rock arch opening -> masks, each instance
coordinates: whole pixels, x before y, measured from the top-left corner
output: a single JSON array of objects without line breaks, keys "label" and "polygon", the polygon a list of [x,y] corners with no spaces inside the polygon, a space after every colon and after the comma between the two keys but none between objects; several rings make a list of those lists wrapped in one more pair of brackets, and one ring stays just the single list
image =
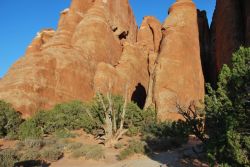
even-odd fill
[{"label": "rock arch opening", "polygon": [[132,95],[131,100],[132,101],[136,103],[141,109],[143,109],[146,101],[146,96],[147,96],[145,87],[140,83],[138,83],[138,84],[135,89],[135,90]]}]

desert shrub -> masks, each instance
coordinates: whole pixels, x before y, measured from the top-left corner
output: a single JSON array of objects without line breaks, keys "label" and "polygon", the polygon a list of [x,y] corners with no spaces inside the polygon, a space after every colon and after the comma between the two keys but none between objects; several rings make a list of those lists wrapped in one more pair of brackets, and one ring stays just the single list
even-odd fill
[{"label": "desert shrub", "polygon": [[14,109],[10,104],[0,100],[0,138],[3,137],[7,135],[11,138],[17,138],[17,133],[20,125],[23,121],[21,118],[21,114],[14,110]]},{"label": "desert shrub", "polygon": [[[142,128],[148,124],[152,123],[156,121],[156,111],[152,108],[151,107],[145,110],[140,109],[134,102],[128,102],[127,104],[125,117],[124,124],[124,129],[128,129],[128,133],[130,136],[135,135],[137,135],[140,131],[141,133]],[[103,111],[101,102],[96,98],[92,101],[91,108],[90,108],[92,115],[94,112],[94,116],[91,116],[97,120],[97,124],[100,128],[100,124],[104,124],[104,113]],[[121,114],[124,103],[124,99],[122,96],[112,95],[111,100],[112,98],[113,103],[114,107],[113,105],[114,111],[117,112],[112,114],[115,114],[117,118],[116,121],[117,127],[119,127],[119,125],[121,118]],[[103,97],[105,105],[109,106],[108,105],[108,101],[106,97],[102,95],[101,96]]]},{"label": "desert shrub", "polygon": [[115,144],[114,148],[116,149],[120,149],[123,148],[124,144],[122,143],[119,143]]},{"label": "desert shrub", "polygon": [[74,142],[73,143],[69,143],[66,148],[67,150],[71,150],[72,151],[80,148],[84,145],[82,143]]},{"label": "desert shrub", "polygon": [[18,141],[15,146],[16,149],[18,150],[22,150],[25,146],[24,142],[22,141]]},{"label": "desert shrub", "polygon": [[92,121],[87,112],[89,111],[89,106],[86,104],[79,101],[74,101],[70,102],[56,105],[54,108],[49,111],[41,111],[36,114],[32,119],[36,124],[37,126],[42,128],[44,133],[46,134],[50,134],[55,132],[60,135],[65,135],[70,134],[65,131],[68,130],[77,130],[83,128],[86,132],[90,133],[94,129],[96,125],[96,121]]},{"label": "desert shrub", "polygon": [[190,133],[190,129],[189,126],[187,126],[185,122],[178,120],[180,121],[176,121],[172,122],[171,121],[161,122],[150,124],[149,125],[144,127],[144,131],[143,131],[145,136],[151,136],[159,138],[166,137],[173,137],[187,139]]},{"label": "desert shrub", "polygon": [[144,142],[133,140],[131,141],[130,141],[129,145],[126,149],[122,150],[118,156],[119,161],[120,160],[123,160],[135,154],[144,154],[148,152],[149,150],[146,143]]},{"label": "desert shrub", "polygon": [[138,135],[141,131],[141,128],[140,127],[130,126],[132,127],[128,127],[128,130],[126,134],[128,135],[126,136],[130,136],[130,137]]},{"label": "desert shrub", "polygon": [[24,139],[24,144],[26,148],[30,149],[34,149],[38,150],[42,148],[45,144],[43,140],[39,139],[26,139],[25,141]]},{"label": "desert shrub", "polygon": [[42,127],[38,127],[36,123],[33,119],[29,119],[27,120],[20,125],[19,134],[19,139],[23,140],[28,139],[38,139],[42,137],[43,133],[42,129],[40,128]]},{"label": "desert shrub", "polygon": [[62,159],[63,153],[63,152],[56,148],[52,147],[48,148],[45,148],[45,149],[41,151],[41,158],[47,161],[50,161],[51,162],[59,160],[61,157]]},{"label": "desert shrub", "polygon": [[99,160],[104,158],[105,157],[104,154],[104,148],[103,150],[102,146],[98,145],[84,145],[79,148],[74,150],[72,150],[72,157],[74,158],[85,157],[86,159],[90,159]]},{"label": "desert shrub", "polygon": [[149,124],[149,125],[144,127],[143,134],[143,140],[145,140],[150,148],[153,150],[163,151],[176,147],[180,147],[180,146],[188,141],[188,137],[191,132],[189,127],[186,123],[186,122],[180,120],[178,121],[170,122],[172,121],[161,122]]},{"label": "desert shrub", "polygon": [[141,131],[143,127],[156,122],[156,111],[151,107],[145,110],[141,110],[135,103],[131,102],[129,103],[128,104],[126,118],[125,123],[129,129],[132,127],[134,128],[130,131],[132,131],[136,132],[136,129],[140,131]]},{"label": "desert shrub", "polygon": [[206,131],[209,137],[206,143],[206,148],[211,162],[215,162],[227,164],[231,166],[246,166],[250,164],[249,157],[249,138],[250,126],[249,122],[250,118],[250,88],[250,48],[241,48],[237,52],[233,54],[232,63],[231,69],[226,65],[224,65],[221,71],[219,76],[217,85],[217,89],[212,89],[209,85],[207,86],[208,92],[205,101],[206,105],[205,109],[206,113]]},{"label": "desert shrub", "polygon": [[[57,140],[55,144],[53,145],[52,146],[53,147],[56,149],[61,150],[65,150],[65,149],[70,142],[71,141],[69,141],[65,139],[59,139],[61,140]],[[51,147],[51,146],[47,146],[47,147]]]},{"label": "desert shrub", "polygon": [[14,166],[15,163],[19,161],[19,155],[17,151],[13,149],[8,149],[0,151],[0,166],[3,167],[10,167]]},{"label": "desert shrub", "polygon": [[41,156],[39,151],[37,151],[39,150],[29,149],[24,152],[22,154],[20,158],[20,161],[34,160],[38,160]]},{"label": "desert shrub", "polygon": [[46,146],[50,146],[54,145],[59,141],[57,139],[53,138],[49,137],[51,138],[47,138],[43,139],[44,145]]},{"label": "desert shrub", "polygon": [[222,164],[219,164],[218,167],[229,167],[231,166],[225,163]]},{"label": "desert shrub", "polygon": [[72,133],[68,130],[64,129],[59,129],[61,130],[57,130],[53,133],[55,137],[60,138],[75,138],[76,136],[76,135]]}]

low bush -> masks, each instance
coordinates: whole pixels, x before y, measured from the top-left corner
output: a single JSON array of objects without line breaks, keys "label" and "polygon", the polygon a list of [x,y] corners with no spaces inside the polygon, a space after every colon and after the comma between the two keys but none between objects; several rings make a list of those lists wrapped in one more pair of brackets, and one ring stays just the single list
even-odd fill
[{"label": "low bush", "polygon": [[18,150],[22,150],[25,146],[25,145],[23,141],[20,141],[16,143],[15,148]]},{"label": "low bush", "polygon": [[56,148],[52,147],[48,148],[45,148],[45,149],[41,151],[41,158],[47,161],[53,162],[58,160],[63,157],[63,152]]},{"label": "low bush", "polygon": [[88,112],[90,107],[86,104],[79,101],[74,101],[70,102],[56,105],[54,108],[48,111],[41,111],[35,114],[33,118],[30,120],[34,123],[30,126],[40,128],[44,134],[50,134],[54,133],[56,137],[63,138],[74,137],[73,135],[68,132],[71,130],[75,130],[84,129],[86,132],[91,133],[95,128],[96,130],[96,122],[98,121],[94,121],[89,117]]},{"label": "low bush", "polygon": [[127,111],[125,123],[125,127],[129,128],[128,129],[128,135],[130,136],[134,136],[136,135],[143,130],[144,127],[150,124],[152,124],[156,122],[156,111],[151,107],[145,110],[141,110],[135,103],[131,102],[129,102],[127,107]]},{"label": "low bush", "polygon": [[144,127],[144,135],[152,135],[159,138],[164,137],[175,137],[188,138],[189,134],[190,134],[190,130],[189,126],[186,125],[185,122],[181,121],[173,122],[168,121],[166,122],[162,122],[150,124],[149,125]]},{"label": "low bush", "polygon": [[124,144],[122,143],[119,143],[115,144],[114,148],[115,146],[115,149],[120,149],[124,147]]},{"label": "low bush", "polygon": [[64,129],[60,129],[62,130],[57,130],[54,132],[54,136],[57,138],[75,138],[76,136],[76,135],[72,133],[68,130]]},{"label": "low bush", "polygon": [[40,139],[42,137],[43,133],[42,129],[41,128],[40,126],[39,128],[33,119],[29,119],[27,120],[21,124],[19,131],[19,139],[23,140],[28,139]]},{"label": "low bush", "polygon": [[149,148],[148,148],[146,143],[144,142],[133,140],[131,141],[130,141],[129,145],[126,149],[122,150],[118,156],[119,161],[120,160],[123,160],[135,154],[144,154],[148,152],[149,152]]},{"label": "low bush", "polygon": [[14,166],[15,163],[19,161],[20,157],[20,156],[16,150],[12,149],[8,149],[0,151],[0,166],[3,167],[10,167]]},{"label": "low bush", "polygon": [[132,137],[137,135],[141,132],[141,128],[139,127],[132,126],[130,127],[129,127],[127,132],[126,135]]},{"label": "low bush", "polygon": [[29,149],[34,149],[38,150],[42,148],[45,144],[43,140],[39,139],[26,139],[24,142],[25,147]]},{"label": "low bush", "polygon": [[[60,139],[53,145],[52,146],[53,147],[56,149],[61,150],[65,150],[67,146],[70,142],[68,140],[64,139]],[[51,146],[47,146],[47,147],[51,147]]]},{"label": "low bush", "polygon": [[17,138],[18,130],[20,125],[23,121],[21,118],[21,114],[15,111],[13,107],[10,104],[0,100],[0,138],[6,136],[7,134],[9,138],[13,139]]},{"label": "low bush", "polygon": [[21,161],[33,160],[37,160],[40,159],[41,156],[39,151],[38,150],[30,149],[26,150],[28,151],[23,152],[20,158]]},{"label": "low bush", "polygon": [[74,158],[85,157],[86,159],[90,159],[99,160],[105,158],[104,153],[104,148],[103,150],[102,146],[98,145],[84,145],[79,148],[72,151],[72,155],[70,155]]},{"label": "low bush", "polygon": [[73,151],[82,147],[84,145],[82,143],[74,142],[73,143],[69,143],[66,148],[68,150]]},{"label": "low bush", "polygon": [[53,138],[45,138],[47,139],[43,139],[44,145],[48,146],[52,146],[56,144],[58,141],[57,139]]},{"label": "low bush", "polygon": [[191,132],[189,126],[183,121],[171,122],[167,121],[169,122],[162,122],[149,124],[149,125],[144,127],[143,134],[143,140],[145,140],[150,148],[153,150],[162,151],[168,150],[172,148],[179,147],[188,141],[188,137]]}]

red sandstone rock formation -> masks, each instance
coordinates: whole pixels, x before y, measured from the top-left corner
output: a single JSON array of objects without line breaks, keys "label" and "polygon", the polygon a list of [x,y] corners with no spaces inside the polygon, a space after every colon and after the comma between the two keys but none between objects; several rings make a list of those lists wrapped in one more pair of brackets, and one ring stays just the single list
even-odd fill
[{"label": "red sandstone rock formation", "polygon": [[240,45],[250,46],[250,4],[249,0],[217,0],[216,4],[216,8],[214,13],[213,20],[211,27],[211,57],[216,60],[216,74],[213,74],[216,76],[222,67],[223,64],[230,64],[231,62],[232,53],[238,49]]},{"label": "red sandstone rock formation", "polygon": [[162,39],[162,31],[161,33],[162,26],[161,24],[156,18],[152,17],[145,17],[140,28],[138,32],[137,43],[141,46],[143,50],[145,55],[147,55],[148,66],[147,67],[148,72],[149,76],[147,91],[147,97],[145,103],[145,108],[154,105],[153,101],[154,81],[155,77],[154,73],[156,66],[156,59],[157,59],[160,48],[160,44]]},{"label": "red sandstone rock formation", "polygon": [[203,79],[200,58],[199,38],[196,7],[191,0],[179,0],[171,7],[169,16],[163,25],[153,17],[145,17],[139,30],[137,30],[137,26],[131,9],[127,0],[84,0],[73,0],[70,8],[63,11],[56,31],[50,29],[46,29],[40,32],[28,48],[24,57],[14,64],[7,74],[0,82],[0,97],[13,104],[16,109],[22,112],[24,116],[28,116],[42,108],[48,108],[58,103],[73,100],[88,100],[92,98],[97,91],[104,93],[111,90],[114,94],[124,95],[125,89],[128,88],[128,95],[130,99],[135,101],[141,108],[156,105],[161,119],[174,119],[179,118],[175,106],[177,102],[181,105],[188,105],[190,101],[203,99],[204,94]]},{"label": "red sandstone rock formation", "polygon": [[[106,63],[99,63],[94,80],[94,88],[95,92],[106,92],[110,91],[116,94],[124,95],[127,89],[128,93],[128,97],[132,98],[133,94],[139,86],[143,89],[145,89],[144,97],[140,97],[142,98],[146,98],[146,89],[148,86],[149,77],[147,69],[148,64],[147,62],[147,58],[143,52],[138,45],[128,44],[130,43],[125,43],[123,52],[120,60],[116,66],[111,65]],[[145,102],[140,102],[142,103],[141,107],[143,108]],[[138,100],[136,102],[140,101],[140,98]],[[137,96],[142,96],[141,94]]]},{"label": "red sandstone rock formation", "polygon": [[17,110],[21,111],[26,117],[41,108],[48,108],[58,103],[76,99],[83,100],[87,100],[93,97],[94,80],[93,80],[97,65],[101,62],[109,63],[113,65],[117,64],[120,59],[123,47],[122,45],[125,40],[132,43],[136,41],[136,36],[137,28],[133,14],[127,0],[120,1],[94,0],[88,0],[83,2],[82,0],[73,0],[70,8],[62,12],[57,31],[45,30],[38,34],[27,50],[26,55],[13,65],[7,74],[0,82],[0,97],[13,104]]},{"label": "red sandstone rock formation", "polygon": [[164,29],[163,34],[163,40],[162,40],[160,53],[157,59],[157,64],[155,72],[154,94],[154,98],[160,119],[164,119],[168,118],[169,119],[176,117],[176,104],[187,106],[194,100],[202,100],[204,96],[204,82],[200,58],[200,54],[199,37],[197,17],[197,11],[194,3],[190,0],[179,0],[170,8],[168,17],[163,25]]},{"label": "red sandstone rock formation", "polygon": [[200,48],[200,52],[202,64],[203,73],[205,78],[206,83],[210,83],[214,84],[214,81],[216,81],[216,75],[215,59],[210,53],[211,48],[210,45],[210,31],[208,21],[206,14],[206,11],[199,11],[198,9],[198,20],[199,34]]}]

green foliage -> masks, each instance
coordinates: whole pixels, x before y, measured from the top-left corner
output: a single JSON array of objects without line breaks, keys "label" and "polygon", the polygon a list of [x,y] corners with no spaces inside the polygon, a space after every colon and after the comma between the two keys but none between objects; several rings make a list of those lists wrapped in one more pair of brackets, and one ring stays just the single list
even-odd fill
[{"label": "green foliage", "polygon": [[114,148],[116,149],[120,149],[123,148],[124,144],[122,143],[119,143],[115,144]]},{"label": "green foliage", "polygon": [[42,127],[43,130],[45,134],[49,134],[58,131],[65,130],[74,130],[83,128],[86,132],[92,132],[93,128],[94,130],[96,125],[95,121],[92,121],[87,112],[89,107],[89,106],[81,102],[77,101],[72,101],[72,102],[60,104],[56,105],[52,110],[46,112],[42,111],[35,115],[33,119],[36,122],[37,126]]},{"label": "green foliage", "polygon": [[86,159],[90,159],[99,160],[105,158],[104,152],[104,148],[103,150],[102,146],[98,145],[84,145],[80,147],[80,148],[72,150],[72,155],[70,155],[74,158],[85,157]]},{"label": "green foliage", "polygon": [[[104,113],[101,102],[96,98],[90,103],[83,103],[79,101],[73,101],[68,103],[58,104],[52,109],[48,111],[41,111],[37,113],[31,118],[27,120],[22,123],[20,116],[9,104],[0,101],[0,112],[0,122],[0,136],[4,136],[8,134],[13,135],[18,133],[18,138],[22,140],[29,139],[36,139],[40,138],[45,134],[53,134],[57,137],[62,138],[67,138],[75,136],[69,132],[72,130],[84,129],[85,132],[94,134],[96,130],[101,129],[104,122]],[[126,120],[125,118],[124,128],[129,128],[130,135],[135,135],[139,133],[142,127],[154,121],[155,121],[155,111],[151,109],[144,111],[139,108],[136,104],[131,102],[127,104]],[[117,127],[119,127],[124,100],[121,96],[112,96],[112,98],[117,118]],[[108,99],[104,98],[106,104]]]},{"label": "green foliage", "polygon": [[68,150],[72,151],[80,148],[84,145],[82,143],[74,142],[73,143],[69,143],[67,146],[67,150]]},{"label": "green foliage", "polygon": [[48,161],[52,161],[51,162],[59,160],[61,157],[62,159],[63,153],[63,152],[56,148],[52,147],[48,148],[44,148],[46,149],[42,150],[41,154],[41,158]]},{"label": "green foliage", "polygon": [[206,131],[209,137],[208,141],[206,142],[208,154],[213,161],[216,160],[220,163],[227,164],[233,166],[245,166],[250,163],[249,158],[249,139],[248,137],[250,133],[250,73],[250,48],[241,48],[237,52],[233,54],[232,62],[232,66],[230,69],[226,64],[222,69],[217,84],[218,88],[214,91],[209,85],[207,86],[208,92],[205,102],[206,102]]},{"label": "green foliage", "polygon": [[164,137],[168,137],[166,136],[172,137],[176,137],[187,138],[190,133],[190,130],[188,126],[186,125],[184,121],[170,122],[172,121],[168,121],[164,122],[154,123],[149,125],[144,128],[144,133],[146,134],[150,134],[156,137],[160,137],[158,138]]},{"label": "green foliage", "polygon": [[64,129],[60,129],[62,130],[58,130],[54,132],[54,136],[58,138],[75,138],[76,136],[76,135],[72,133],[68,130]]},{"label": "green foliage", "polygon": [[145,110],[141,110],[135,103],[132,102],[128,103],[126,116],[125,123],[125,124],[131,133],[135,135],[137,134],[136,132],[142,131],[144,127],[156,122],[156,112],[153,108],[149,108]]},{"label": "green foliage", "polygon": [[144,140],[148,143],[149,147],[153,150],[164,151],[170,149],[174,147],[178,147],[187,142],[188,141],[188,137],[191,132],[190,128],[189,127],[186,122],[179,120],[181,121],[173,122],[169,122],[171,121],[155,123],[150,124],[144,128],[143,135]]},{"label": "green foliage", "polygon": [[34,149],[38,150],[42,148],[45,144],[43,140],[39,139],[28,139],[23,142],[23,143],[26,148],[30,149]]},{"label": "green foliage", "polygon": [[28,139],[38,139],[42,137],[43,133],[42,129],[40,128],[42,127],[38,127],[36,123],[33,119],[29,119],[27,120],[21,124],[19,132],[19,139],[23,140]]},{"label": "green foliage", "polygon": [[25,145],[23,141],[20,141],[16,143],[15,148],[18,150],[22,150],[25,146]]},{"label": "green foliage", "polygon": [[0,100],[0,138],[5,136],[7,135],[11,138],[16,138],[19,127],[23,120],[21,118],[21,114],[15,111],[11,105],[5,102]]},{"label": "green foliage", "polygon": [[37,160],[41,157],[40,152],[37,152],[39,151],[32,149],[30,149],[26,151],[21,155],[20,160],[23,161],[33,160]]},{"label": "green foliage", "polygon": [[[154,123],[156,120],[156,112],[153,108],[149,108],[145,110],[141,110],[136,104],[132,102],[128,102],[127,104],[125,116],[124,127],[126,129],[128,129],[128,135],[131,136],[137,135],[138,133],[142,131],[143,127],[149,125],[147,124]],[[97,99],[99,98],[95,98],[93,102],[92,101],[91,109],[90,109],[92,114],[95,113],[93,116],[95,119],[98,125],[104,124],[104,112],[102,107],[102,103]],[[116,120],[116,126],[119,127],[119,124],[121,119],[121,115],[124,103],[124,101],[123,97],[114,95],[110,98],[112,98],[113,106],[115,113],[112,113],[113,117],[115,114]],[[101,95],[104,100],[105,105],[108,106],[108,100],[105,96]]]},{"label": "green foliage", "polygon": [[15,163],[19,161],[19,155],[17,151],[13,149],[5,149],[7,150],[2,150],[0,153],[0,166],[3,167],[10,167],[14,166]]},{"label": "green foliage", "polygon": [[122,150],[118,156],[119,161],[120,160],[123,160],[135,154],[143,154],[147,153],[149,149],[148,148],[146,143],[144,142],[139,141],[135,140],[131,140],[133,141],[130,141],[129,145],[126,149]]},{"label": "green foliage", "polygon": [[138,134],[140,134],[138,133],[142,130],[138,127],[132,126],[130,127],[128,127],[127,135],[131,137],[134,136],[136,136]]}]

